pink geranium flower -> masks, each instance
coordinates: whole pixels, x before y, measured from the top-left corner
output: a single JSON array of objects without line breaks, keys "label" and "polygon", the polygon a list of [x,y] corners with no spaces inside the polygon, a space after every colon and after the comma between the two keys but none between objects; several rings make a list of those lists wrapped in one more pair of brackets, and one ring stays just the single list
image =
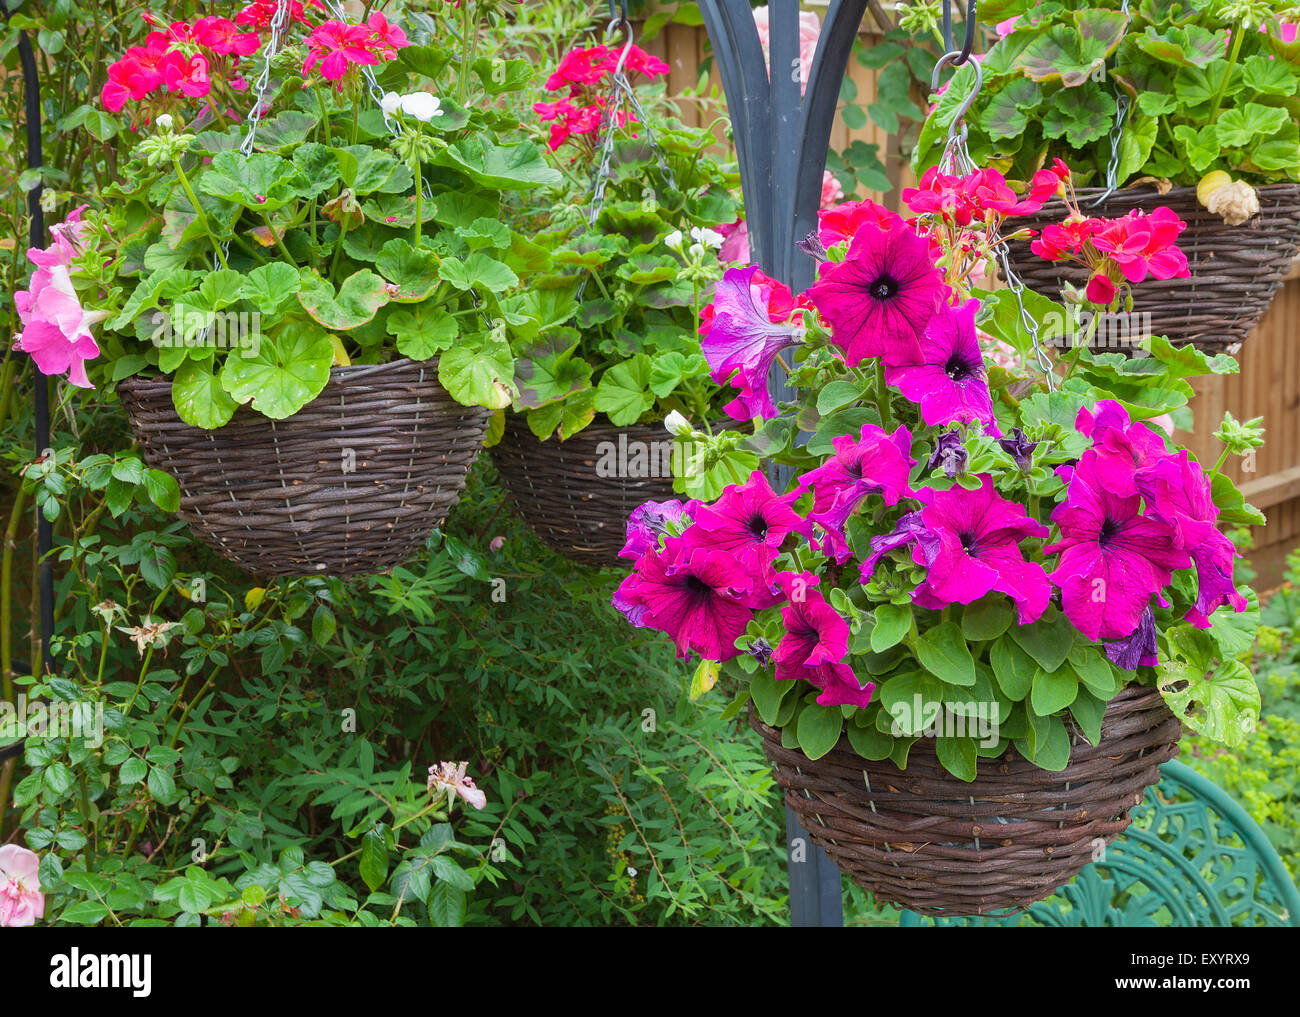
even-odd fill
[{"label": "pink geranium flower", "polygon": [[824,599],[814,587],[819,578],[810,574],[784,573],[777,577],[777,585],[788,601],[782,611],[784,633],[773,656],[776,680],[805,680],[822,690],[816,701],[822,705],[849,705],[865,708],[870,702],[875,685],[862,686],[850,666],[844,663],[849,633],[848,623]]},{"label": "pink geranium flower", "polygon": [[68,373],[70,382],[78,387],[92,388],[84,367],[86,362],[98,356],[99,349],[90,331],[91,326],[107,317],[106,311],[84,309],[72,283],[69,265],[79,253],[85,228],[81,218],[82,206],[70,213],[66,221],[52,229],[53,243],[45,249],[30,249],[26,256],[37,268],[32,277],[30,289],[17,291],[13,299],[24,329],[14,337],[14,348],[30,354],[38,369],[47,376]]},{"label": "pink geranium flower", "polygon": [[979,305],[978,300],[970,300],[957,309],[943,302],[928,323],[916,356],[893,367],[886,362],[886,379],[920,407],[922,417],[929,426],[940,426],[956,423],[980,423],[992,435],[1000,434],[994,416],[983,356],[974,325],[974,318]]},{"label": "pink geranium flower", "polygon": [[763,472],[755,470],[744,485],[729,485],[714,504],[699,504],[694,513],[694,523],[683,536],[687,546],[723,551],[733,556],[746,573],[768,583],[774,578],[772,566],[786,537],[792,532],[808,533],[808,522],[791,507],[801,492],[794,491],[782,496],[776,496]]},{"label": "pink geranium flower", "polygon": [[309,51],[303,66],[304,77],[318,69],[322,77],[339,83],[339,89],[346,74],[354,67],[372,66],[394,58],[398,49],[410,45],[402,30],[390,24],[382,13],[374,13],[365,24],[352,25],[340,20],[329,20],[314,28],[306,40]]},{"label": "pink geranium flower", "polygon": [[830,327],[833,341],[844,350],[846,364],[855,366],[867,357],[881,357],[887,365],[916,362],[920,355],[920,340],[946,289],[941,272],[935,267],[928,242],[902,226],[888,231],[866,222],[855,232],[843,262],[822,264],[819,278],[807,295]]},{"label": "pink geranium flower", "polygon": [[[802,328],[789,320],[794,300],[787,302],[781,298],[789,293],[788,288],[775,284],[764,288],[754,282],[761,274],[756,265],[745,269],[729,269],[716,285],[711,315],[705,315],[701,348],[709,365],[712,379],[719,384],[731,383],[741,394],[723,409],[735,419],[749,419],[755,416],[770,418],[778,414],[768,388],[768,377],[772,365],[781,351],[802,342]],[[779,299],[786,317],[774,323],[772,306]],[[758,282],[774,282],[763,277]]]},{"label": "pink geranium flower", "polygon": [[0,927],[30,927],[39,919],[44,918],[45,900],[39,877],[39,857],[30,850],[14,844],[0,845]]},{"label": "pink geranium flower", "polygon": [[1093,640],[1125,638],[1134,632],[1153,596],[1160,598],[1162,590],[1170,583],[1174,570],[1190,566],[1189,553],[1179,546],[1178,532],[1164,521],[1142,515],[1140,496],[1119,494],[1107,481],[1099,469],[1099,453],[1088,449],[1076,467],[1060,467],[1057,472],[1066,480],[1066,499],[1053,512],[1052,518],[1059,528],[1060,540],[1044,549],[1047,554],[1059,554],[1058,565],[1048,576],[1061,590],[1065,615],[1077,629]]},{"label": "pink geranium flower", "polygon": [[1050,599],[1050,583],[1041,565],[1025,560],[1019,545],[1024,539],[1048,537],[1048,528],[1028,517],[1023,507],[1002,497],[995,490],[990,476],[982,473],[980,490],[971,490],[958,486],[945,491],[922,489],[916,496],[926,504],[920,511],[921,523],[937,540],[919,541],[913,550],[913,561],[927,568],[926,579],[916,591],[915,602],[921,607],[938,610],[952,603],[970,604],[995,591],[1008,595],[1017,605],[1020,624],[1029,624],[1042,615]]},{"label": "pink geranium flower", "polygon": [[219,55],[247,56],[255,52],[260,46],[260,40],[256,32],[240,32],[236,24],[228,19],[219,17],[204,17],[194,22],[192,33],[195,42]]},{"label": "pink geranium flower", "polygon": [[915,463],[910,454],[912,435],[902,425],[890,435],[874,424],[864,424],[857,439],[847,435],[833,438],[834,455],[817,468],[799,477],[797,481],[799,489],[813,491],[813,506],[808,518],[824,531],[826,537],[821,543],[821,550],[841,563],[850,556],[844,530],[847,520],[870,494],[879,494],[887,507],[912,494],[908,484],[910,470]]}]

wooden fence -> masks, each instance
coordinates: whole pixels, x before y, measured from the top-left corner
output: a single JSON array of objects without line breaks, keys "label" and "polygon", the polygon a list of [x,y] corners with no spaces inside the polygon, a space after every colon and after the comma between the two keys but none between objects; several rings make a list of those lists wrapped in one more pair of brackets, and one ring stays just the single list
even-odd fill
[{"label": "wooden fence", "polygon": [[[1257,451],[1253,470],[1244,470],[1242,460],[1231,461],[1226,470],[1267,517],[1267,525],[1255,528],[1252,564],[1260,574],[1256,585],[1263,590],[1279,583],[1287,553],[1300,545],[1300,272],[1294,270],[1268,313],[1240,351],[1241,374],[1198,381],[1192,406],[1197,423],[1194,433],[1181,436],[1201,462],[1214,463],[1220,451],[1213,435],[1226,410],[1239,420],[1263,417],[1267,444]],[[701,71],[711,52],[704,28],[669,24],[644,47],[669,63],[668,93],[676,96],[695,91]],[[901,163],[891,137],[872,123],[852,131],[838,118],[831,136],[832,147],[841,151],[857,140],[877,145],[892,180],[905,185],[911,174]],[[683,121],[698,125],[714,121],[723,107],[720,80],[713,72],[703,94],[680,99]],[[858,90],[857,104],[865,108],[875,97],[875,73],[851,59],[848,73]],[[869,46],[880,40],[878,35],[862,32],[863,43]]]}]

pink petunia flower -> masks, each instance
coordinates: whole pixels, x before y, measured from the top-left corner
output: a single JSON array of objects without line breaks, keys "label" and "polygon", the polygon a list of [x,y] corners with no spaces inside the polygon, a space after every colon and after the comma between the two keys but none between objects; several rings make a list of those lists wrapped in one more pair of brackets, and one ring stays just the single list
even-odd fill
[{"label": "pink petunia flower", "polygon": [[1249,603],[1237,591],[1233,576],[1236,551],[1231,541],[1216,526],[1219,510],[1213,501],[1210,482],[1199,463],[1192,461],[1185,450],[1174,457],[1167,457],[1153,469],[1146,485],[1153,514],[1170,525],[1177,535],[1177,543],[1189,553],[1198,576],[1198,595],[1196,604],[1187,612],[1185,619],[1200,628],[1209,628],[1211,624],[1209,617],[1220,605],[1230,605],[1238,612],[1245,611]]},{"label": "pink petunia flower", "polygon": [[801,494],[796,490],[782,496],[776,495],[764,474],[756,470],[743,485],[730,485],[713,504],[699,504],[694,513],[694,523],[683,536],[686,546],[723,551],[733,556],[747,573],[769,583],[775,578],[772,566],[786,537],[793,532],[808,534],[808,522],[791,507]]},{"label": "pink petunia flower", "polygon": [[1075,467],[1059,467],[1057,472],[1066,480],[1066,498],[1053,512],[1052,518],[1059,528],[1060,540],[1044,549],[1047,554],[1059,554],[1058,565],[1048,576],[1061,590],[1065,615],[1078,630],[1093,640],[1122,638],[1133,634],[1153,596],[1161,599],[1161,592],[1170,582],[1174,570],[1190,566],[1189,553],[1179,546],[1178,532],[1162,520],[1142,515],[1140,495],[1121,495],[1099,471],[1099,452],[1088,449]]},{"label": "pink petunia flower", "polygon": [[825,532],[825,537],[819,545],[823,552],[841,563],[851,557],[845,535],[847,520],[870,494],[879,494],[887,506],[896,505],[901,498],[912,495],[908,482],[910,471],[915,462],[910,455],[912,436],[902,425],[890,435],[874,424],[864,424],[857,440],[848,435],[833,438],[835,454],[818,467],[799,477],[797,481],[799,489],[813,491],[813,506],[808,518]]},{"label": "pink petunia flower", "polygon": [[930,320],[915,356],[909,361],[892,367],[886,361],[885,374],[888,383],[895,386],[910,400],[918,404],[924,421],[931,426],[979,422],[991,435],[1001,434],[995,420],[983,357],[974,325],[974,318],[980,302],[972,299],[956,309],[944,302]]},{"label": "pink petunia flower", "polygon": [[13,299],[24,329],[14,337],[14,348],[32,356],[38,370],[47,375],[68,373],[71,384],[84,388],[93,388],[86,373],[85,362],[98,356],[99,349],[90,331],[91,326],[107,317],[107,311],[84,309],[72,283],[70,273],[71,262],[80,252],[85,226],[81,219],[82,206],[70,213],[66,221],[52,229],[53,241],[46,249],[29,249],[26,257],[38,268],[33,274],[29,289],[17,291]]},{"label": "pink petunia flower", "polygon": [[662,551],[648,550],[636,562],[633,572],[621,583],[615,596],[615,604],[633,623],[663,631],[672,638],[680,656],[686,658],[692,649],[708,660],[725,661],[740,654],[734,643],[745,630],[754,611],[749,602],[756,582],[731,555],[724,552],[688,547],[680,537],[667,539]]},{"label": "pink petunia flower", "polygon": [[45,898],[41,890],[39,875],[39,858],[34,852],[15,844],[0,845],[0,927],[30,927],[39,919],[45,918]]},{"label": "pink petunia flower", "polygon": [[907,228],[884,230],[869,222],[860,225],[849,245],[845,262],[823,263],[818,280],[807,295],[830,327],[833,341],[844,351],[846,363],[854,367],[867,357],[882,357],[886,365],[916,362],[920,356],[920,340],[946,289],[941,272],[935,267],[928,242]]},{"label": "pink petunia flower", "polygon": [[1127,411],[1118,401],[1106,399],[1097,401],[1092,410],[1083,406],[1076,418],[1076,430],[1092,439],[1096,457],[1096,468],[1102,483],[1110,490],[1123,496],[1152,493],[1149,480],[1161,463],[1171,458],[1162,437],[1143,422],[1132,422]]},{"label": "pink petunia flower", "polygon": [[913,561],[927,568],[926,579],[916,591],[915,603],[924,608],[938,610],[952,603],[970,604],[993,592],[1005,593],[1016,603],[1020,625],[1028,624],[1039,618],[1049,603],[1051,587],[1042,565],[1025,560],[1019,545],[1024,539],[1048,537],[1049,529],[1026,515],[1024,507],[997,494],[990,476],[982,473],[980,490],[970,490],[958,485],[946,491],[923,489],[916,496],[926,505],[919,511],[924,528],[939,539],[917,543],[913,550]]},{"label": "pink petunia flower", "polygon": [[818,212],[818,238],[823,246],[828,249],[841,242],[851,240],[861,226],[870,223],[887,232],[904,227],[901,217],[894,212],[869,200],[842,202]]},{"label": "pink petunia flower", "polygon": [[850,666],[844,663],[849,633],[848,623],[824,599],[814,587],[819,581],[816,575],[784,573],[777,577],[777,586],[788,600],[782,611],[784,633],[773,655],[776,680],[806,680],[822,690],[816,699],[820,705],[847,705],[863,707],[869,705],[875,686],[871,682],[862,687]]},{"label": "pink petunia flower", "polygon": [[[771,301],[780,295],[779,283],[764,290],[754,285],[761,271],[752,265],[745,269],[729,269],[715,287],[711,316],[705,315],[701,350],[709,365],[712,379],[719,384],[731,383],[741,394],[723,409],[735,419],[749,419],[755,416],[770,418],[778,414],[768,388],[768,374],[780,351],[802,343],[802,328],[789,320],[789,309],[783,322],[772,321]],[[765,295],[768,302],[759,306]]]}]

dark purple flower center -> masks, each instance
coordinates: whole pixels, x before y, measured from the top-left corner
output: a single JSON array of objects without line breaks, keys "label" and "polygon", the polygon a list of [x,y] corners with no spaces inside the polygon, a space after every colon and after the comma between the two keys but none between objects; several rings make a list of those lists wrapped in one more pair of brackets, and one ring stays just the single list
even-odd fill
[{"label": "dark purple flower center", "polygon": [[961,381],[975,374],[975,368],[958,354],[954,353],[945,364],[944,369],[949,378],[955,381]]},{"label": "dark purple flower center", "polygon": [[713,596],[715,590],[702,579],[695,575],[688,575],[683,578],[682,589],[696,601],[707,600]]},{"label": "dark purple flower center", "polygon": [[751,535],[757,540],[761,541],[766,539],[769,524],[761,512],[756,512],[746,523],[746,528]]},{"label": "dark purple flower center", "polygon": [[958,534],[959,539],[964,550],[973,555],[976,550],[976,537],[974,533],[966,531]]},{"label": "dark purple flower center", "polygon": [[869,294],[874,298],[881,301],[893,299],[898,294],[900,287],[899,283],[892,277],[888,275],[880,275],[868,287]]},{"label": "dark purple flower center", "polygon": [[1100,528],[1098,537],[1099,543],[1103,546],[1107,545],[1118,533],[1121,527],[1121,523],[1108,517],[1103,522]]}]

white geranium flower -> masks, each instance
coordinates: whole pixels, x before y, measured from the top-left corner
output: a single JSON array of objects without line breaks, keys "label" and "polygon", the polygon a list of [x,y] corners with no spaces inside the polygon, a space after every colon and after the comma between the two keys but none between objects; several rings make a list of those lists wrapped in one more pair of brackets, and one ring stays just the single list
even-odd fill
[{"label": "white geranium flower", "polygon": [[683,414],[676,410],[672,410],[666,417],[664,423],[667,431],[677,437],[685,437],[692,433],[693,428]]},{"label": "white geranium flower", "polygon": [[693,227],[690,232],[692,239],[705,247],[716,250],[720,248],[724,241],[723,236],[712,229],[701,227]]},{"label": "white geranium flower", "polygon": [[422,122],[428,122],[435,117],[442,116],[444,111],[440,110],[440,100],[429,92],[423,91],[418,91],[401,96],[400,107],[403,112]]},{"label": "white geranium flower", "polygon": [[173,125],[173,117],[167,113],[163,113],[158,116],[155,121],[158,127],[165,131],[170,131]]},{"label": "white geranium flower", "polygon": [[380,106],[383,113],[386,117],[391,117],[396,113],[400,106],[402,97],[397,93],[393,91],[386,92],[380,101]]},{"label": "white geranium flower", "polygon": [[671,249],[680,250],[683,242],[683,233],[679,230],[675,230],[664,238],[664,243]]}]

